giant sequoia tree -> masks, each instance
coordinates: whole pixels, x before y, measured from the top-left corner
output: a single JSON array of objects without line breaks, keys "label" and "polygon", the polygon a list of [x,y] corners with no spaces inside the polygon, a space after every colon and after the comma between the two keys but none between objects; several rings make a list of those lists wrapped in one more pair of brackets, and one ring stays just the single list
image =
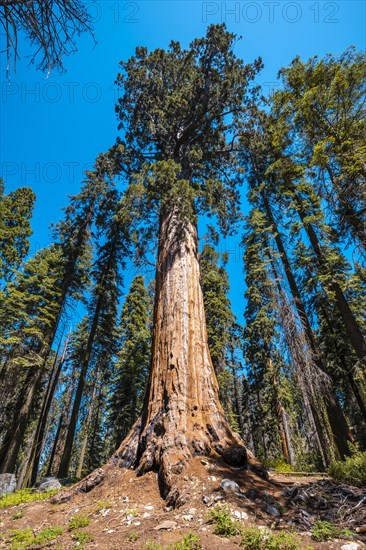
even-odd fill
[{"label": "giant sequoia tree", "polygon": [[[158,225],[158,250],[152,344],[152,356],[145,400],[141,415],[114,456],[121,466],[136,468],[138,475],[153,469],[158,471],[162,494],[169,502],[181,504],[185,498],[179,476],[194,455],[225,454],[225,450],[242,442],[229,426],[218,397],[218,386],[208,348],[202,292],[200,287],[197,242],[197,214],[203,211],[217,216],[218,223],[225,234],[237,219],[239,174],[232,142],[232,130],[252,99],[247,86],[261,68],[260,59],[247,66],[233,54],[235,36],[227,32],[224,25],[209,27],[206,37],[193,41],[187,51],[173,41],[167,51],[159,49],[149,53],[145,48],[137,48],[135,56],[120,64],[122,69],[117,81],[122,91],[116,110],[123,134],[113,149],[121,171],[132,175],[126,194],[134,205],[142,230]],[[259,464],[250,456],[251,463],[261,471]],[[246,452],[242,445],[243,463]]]}]

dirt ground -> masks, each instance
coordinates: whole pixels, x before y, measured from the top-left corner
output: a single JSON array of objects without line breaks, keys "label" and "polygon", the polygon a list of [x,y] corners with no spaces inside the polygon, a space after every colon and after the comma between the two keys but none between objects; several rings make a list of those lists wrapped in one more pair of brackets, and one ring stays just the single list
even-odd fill
[{"label": "dirt ground", "polygon": [[[36,534],[47,526],[64,526],[64,532],[52,543],[32,548],[50,547],[65,550],[77,548],[108,550],[140,550],[149,540],[165,545],[173,544],[191,531],[198,535],[202,546],[205,550],[222,550],[239,548],[240,537],[225,538],[215,535],[207,514],[209,509],[221,503],[227,503],[235,518],[246,527],[254,526],[271,529],[275,532],[295,530],[304,547],[310,546],[316,549],[339,549],[344,545],[353,541],[365,549],[366,514],[365,503],[362,499],[362,490],[336,485],[329,480],[315,477],[292,477],[271,474],[269,483],[249,472],[231,468],[218,460],[195,458],[183,479],[189,489],[190,501],[180,509],[169,509],[159,493],[156,474],[152,472],[138,478],[133,471],[110,466],[106,471],[105,480],[88,493],[76,493],[66,502],[53,504],[51,498],[0,510],[0,548],[10,548],[11,530],[31,527]],[[317,519],[330,520],[359,533],[356,539],[339,539],[318,543],[311,539],[310,528]],[[74,538],[74,532],[68,529],[69,520],[76,515],[88,516],[90,524],[80,530],[93,536],[92,542],[78,544]],[[223,478],[235,481],[240,486],[240,497],[231,492],[226,493],[219,487]],[[271,514],[274,507],[281,512],[278,517]]]}]

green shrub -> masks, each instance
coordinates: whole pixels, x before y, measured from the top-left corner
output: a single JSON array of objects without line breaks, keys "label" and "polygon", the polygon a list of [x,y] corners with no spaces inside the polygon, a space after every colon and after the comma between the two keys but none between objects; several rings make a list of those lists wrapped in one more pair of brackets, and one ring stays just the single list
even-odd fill
[{"label": "green shrub", "polygon": [[0,509],[7,508],[13,506],[15,506],[29,502],[34,501],[46,499],[56,494],[58,490],[49,491],[44,493],[38,492],[33,489],[23,489],[3,496],[0,500]]},{"label": "green shrub", "polygon": [[246,550],[262,550],[263,546],[262,544],[264,540],[264,536],[262,532],[258,528],[254,527],[253,528],[249,528],[242,531],[241,537],[241,541],[240,545]]},{"label": "green shrub", "polygon": [[142,534],[136,531],[131,531],[127,539],[130,542],[134,542],[138,540],[140,537],[141,535]]},{"label": "green shrub", "polygon": [[339,537],[347,537],[349,538],[355,536],[355,533],[347,529],[342,529],[326,521],[319,520],[315,524],[311,530],[312,538],[319,542],[330,540]]},{"label": "green shrub", "polygon": [[93,541],[93,537],[91,534],[81,531],[74,531],[72,535],[72,538],[76,541],[82,544],[85,543]]},{"label": "green shrub", "polygon": [[314,550],[310,548],[304,549],[300,541],[297,540],[296,535],[292,533],[282,532],[278,534],[272,534],[267,531],[262,531],[255,527],[253,527],[241,531],[241,541],[240,545],[246,550]]},{"label": "green shrub", "polygon": [[112,507],[112,502],[108,500],[105,501],[101,500],[96,501],[97,509],[96,511],[99,512],[105,509],[108,509]]},{"label": "green shrub", "polygon": [[11,531],[11,535],[10,550],[22,550],[37,545],[41,546],[54,540],[63,532],[63,528],[55,526],[53,527],[46,527],[35,536],[31,528],[16,530]]},{"label": "green shrub", "polygon": [[230,509],[225,505],[223,506],[218,506],[208,512],[209,517],[215,526],[214,533],[221,536],[229,537],[238,534],[240,530],[240,524],[232,519]]},{"label": "green shrub", "polygon": [[182,540],[182,541],[176,543],[169,547],[169,550],[203,550],[199,539],[197,535],[193,533],[188,533]]},{"label": "green shrub", "polygon": [[275,472],[278,473],[288,474],[292,472],[293,472],[293,468],[290,464],[283,460],[280,460],[276,462],[275,467]]},{"label": "green shrub", "polygon": [[147,541],[144,546],[139,549],[142,550],[203,550],[197,535],[191,532],[184,536],[182,540],[178,542],[168,546],[164,546],[154,541]]},{"label": "green shrub", "polygon": [[88,526],[90,524],[90,520],[87,516],[83,515],[76,515],[70,520],[68,528],[71,531]]},{"label": "green shrub", "polygon": [[343,461],[334,461],[329,468],[328,473],[334,480],[356,486],[362,486],[366,485],[366,452],[356,452],[355,454]]}]

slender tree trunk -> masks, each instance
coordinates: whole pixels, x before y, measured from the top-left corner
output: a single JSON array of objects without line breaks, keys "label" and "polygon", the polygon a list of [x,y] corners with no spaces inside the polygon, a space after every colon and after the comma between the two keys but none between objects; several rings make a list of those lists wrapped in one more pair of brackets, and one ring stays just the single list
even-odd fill
[{"label": "slender tree trunk", "polygon": [[[76,479],[81,477],[87,446],[89,429],[92,417],[96,393],[96,381],[93,385],[92,395],[87,416],[84,427],[85,433],[83,439],[78,465],[76,473]],[[94,375],[97,376],[97,373]]]},{"label": "slender tree trunk", "polygon": [[52,402],[54,395],[65,359],[68,341],[68,337],[66,339],[61,357],[57,363],[58,353],[55,358],[55,366],[58,362],[56,369],[50,377],[49,384],[44,400],[35,435],[32,452],[30,459],[30,485],[34,485],[37,479],[38,470],[43,448],[43,443],[47,421]]},{"label": "slender tree trunk", "polygon": [[[304,332],[310,346],[316,367],[327,374],[325,367],[316,344],[312,328],[299,290],[280,234],[272,212],[270,203],[263,192],[262,197],[268,219],[273,229],[275,240],[281,259],[282,263],[299,318],[303,327]],[[348,442],[352,441],[350,431],[337,397],[333,391],[329,391],[326,400],[326,407],[329,420],[334,438],[333,439],[339,453],[338,458],[345,458],[349,453]],[[276,269],[271,259],[272,265],[274,270]]]},{"label": "slender tree trunk", "polygon": [[[335,302],[341,316],[350,341],[355,351],[357,356],[360,360],[364,360],[366,356],[366,343],[360,328],[344,294],[338,282],[333,281],[330,286],[331,289],[335,296]],[[301,204],[297,198],[297,202],[299,206],[298,213],[305,229],[312,247],[320,265],[327,269],[325,255],[318,238],[312,225],[306,221],[306,214],[301,208]]]},{"label": "slender tree trunk", "polygon": [[[275,404],[275,411],[278,423],[280,437],[282,450],[285,460],[290,464],[290,458],[288,442],[286,435],[285,427],[283,422],[284,414],[284,409],[278,394],[277,382],[274,373],[272,376],[272,384],[274,392]],[[269,363],[272,363],[271,359]]]},{"label": "slender tree trunk", "polygon": [[89,335],[84,358],[81,367],[74,400],[70,421],[68,427],[64,448],[58,472],[58,477],[63,478],[68,476],[71,460],[74,440],[78,417],[80,407],[86,383],[86,379],[96,333],[98,325],[100,312],[102,307],[102,297],[100,296],[97,302]]},{"label": "slender tree trunk", "polygon": [[[161,216],[157,267],[151,366],[142,414],[116,453],[115,459],[119,459],[121,466],[137,468],[138,475],[156,469],[162,494],[169,502],[180,505],[187,500],[180,475],[188,465],[190,458],[196,455],[222,454],[225,448],[242,443],[238,435],[232,432],[219,401],[219,390],[208,348],[203,299],[199,280],[198,243],[196,227],[190,222],[182,220],[176,206]],[[260,465],[250,456],[250,460],[260,469]]]},{"label": "slender tree trunk", "polygon": [[14,472],[19,451],[22,444],[28,421],[30,415],[33,407],[34,399],[41,387],[44,371],[39,366],[30,368],[26,382],[23,386],[17,406],[15,410],[13,423],[4,440],[2,448],[0,452],[0,473],[12,473]]}]

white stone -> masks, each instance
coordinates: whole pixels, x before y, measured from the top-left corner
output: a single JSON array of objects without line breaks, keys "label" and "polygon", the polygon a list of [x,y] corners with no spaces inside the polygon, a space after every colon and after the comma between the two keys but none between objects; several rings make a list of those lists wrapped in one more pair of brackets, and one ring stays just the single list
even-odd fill
[{"label": "white stone", "polygon": [[342,545],[340,550],[358,550],[362,547],[360,545],[354,542],[352,542],[344,545]]},{"label": "white stone", "polygon": [[150,505],[145,505],[144,508],[146,510],[153,510],[154,508],[154,506]]},{"label": "white stone", "polygon": [[151,516],[150,515],[148,512],[145,512],[142,516],[143,519],[145,519]]},{"label": "white stone", "polygon": [[191,507],[188,511],[188,514],[192,515],[196,514],[197,510],[198,509],[192,508]]},{"label": "white stone", "polygon": [[170,529],[174,529],[178,526],[177,522],[171,520],[167,520],[165,521],[164,521],[153,529],[156,530],[161,530]]},{"label": "white stone", "polygon": [[226,492],[239,492],[240,490],[240,488],[236,482],[228,479],[223,479],[220,485],[222,489]]}]

